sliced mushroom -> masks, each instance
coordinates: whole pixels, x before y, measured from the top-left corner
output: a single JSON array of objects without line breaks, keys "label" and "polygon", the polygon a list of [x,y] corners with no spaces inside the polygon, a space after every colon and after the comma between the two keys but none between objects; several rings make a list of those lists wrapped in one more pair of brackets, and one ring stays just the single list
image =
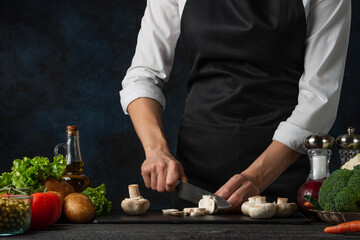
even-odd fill
[{"label": "sliced mushroom", "polygon": [[254,205],[255,203],[256,198],[261,197],[258,195],[256,196],[250,197],[249,196],[248,201],[244,202],[241,207],[241,210],[244,215],[249,216],[249,206]]},{"label": "sliced mushroom", "polygon": [[150,206],[150,202],[142,197],[139,191],[139,187],[138,184],[132,184],[128,186],[130,198],[126,198],[121,202],[121,206],[122,208],[127,214],[132,215],[140,215],[145,213],[149,207]]},{"label": "sliced mushroom", "polygon": [[278,197],[277,200],[276,207],[276,211],[275,216],[278,217],[288,217],[292,216],[296,213],[297,209],[297,204],[295,203],[288,203],[288,199],[286,198],[282,198]]},{"label": "sliced mushroom", "polygon": [[166,215],[171,213],[174,212],[179,212],[179,210],[177,209],[164,209],[162,210],[163,214],[165,214]]},{"label": "sliced mushroom", "polygon": [[191,212],[190,215],[191,217],[198,216],[204,216],[205,215],[204,212]]},{"label": "sliced mushroom", "polygon": [[185,208],[183,209],[184,215],[197,216],[201,216],[205,214],[206,209],[204,208]]},{"label": "sliced mushroom", "polygon": [[174,212],[169,212],[169,215],[179,216],[183,216],[184,214],[184,212],[182,211],[172,211]]},{"label": "sliced mushroom", "polygon": [[216,213],[218,209],[217,208],[217,203],[216,199],[212,196],[210,195],[203,195],[202,199],[199,201],[198,206],[200,208],[205,208],[205,214],[212,214]]},{"label": "sliced mushroom", "polygon": [[248,211],[249,215],[251,218],[260,219],[270,218],[274,216],[276,212],[276,207],[274,203],[270,203],[266,202],[266,197],[260,196],[262,197],[257,197],[255,200],[255,204],[253,205],[249,205]]}]

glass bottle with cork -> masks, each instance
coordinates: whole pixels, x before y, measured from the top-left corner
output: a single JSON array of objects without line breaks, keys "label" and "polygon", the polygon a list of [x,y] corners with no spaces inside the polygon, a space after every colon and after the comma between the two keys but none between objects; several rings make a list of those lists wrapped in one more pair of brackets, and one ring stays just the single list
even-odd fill
[{"label": "glass bottle with cork", "polygon": [[79,130],[77,125],[68,125],[66,132],[66,143],[61,143],[56,146],[54,150],[55,157],[59,154],[58,152],[61,147],[65,149],[66,153],[67,164],[66,169],[62,177],[64,181],[65,181],[72,185],[76,192],[83,192],[86,188],[90,186],[90,181],[88,177],[83,173],[83,169],[84,163],[81,156],[79,140]]}]

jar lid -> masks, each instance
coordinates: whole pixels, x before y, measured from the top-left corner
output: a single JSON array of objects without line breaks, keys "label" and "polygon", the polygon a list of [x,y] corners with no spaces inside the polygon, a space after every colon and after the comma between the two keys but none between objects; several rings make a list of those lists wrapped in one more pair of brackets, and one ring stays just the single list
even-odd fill
[{"label": "jar lid", "polygon": [[322,133],[317,133],[312,135],[311,135],[306,138],[305,138],[304,142],[305,146],[309,149],[331,149],[335,141],[333,137],[330,135]]},{"label": "jar lid", "polygon": [[353,127],[348,127],[347,131],[348,133],[349,134],[339,135],[341,136],[337,137],[336,142],[339,147],[343,149],[347,149],[356,150],[360,149],[360,135],[355,134],[355,128]]}]

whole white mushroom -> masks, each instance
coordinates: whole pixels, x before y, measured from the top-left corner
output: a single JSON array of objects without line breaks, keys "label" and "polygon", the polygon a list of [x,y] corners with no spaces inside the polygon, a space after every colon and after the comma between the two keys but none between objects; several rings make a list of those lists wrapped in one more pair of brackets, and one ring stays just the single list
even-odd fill
[{"label": "whole white mushroom", "polygon": [[256,197],[257,198],[261,196],[258,195],[256,196],[250,197],[249,196],[248,201],[244,202],[241,207],[241,210],[244,215],[249,216],[249,206],[251,206],[255,204]]},{"label": "whole white mushroom", "polygon": [[270,203],[266,202],[266,197],[260,196],[262,197],[257,197],[255,200],[255,204],[253,205],[249,205],[248,211],[249,215],[251,218],[260,219],[270,218],[274,216],[276,212],[276,207],[274,203]]},{"label": "whole white mushroom", "polygon": [[286,198],[282,198],[278,197],[277,199],[276,208],[276,212],[275,216],[278,217],[288,217],[292,216],[296,213],[297,209],[297,204],[295,203],[288,203],[288,199]]},{"label": "whole white mushroom", "polygon": [[139,187],[138,184],[132,184],[128,186],[130,198],[126,198],[121,202],[121,206],[122,208],[127,214],[132,215],[140,215],[145,213],[149,207],[150,206],[150,202],[142,197],[139,191]]}]

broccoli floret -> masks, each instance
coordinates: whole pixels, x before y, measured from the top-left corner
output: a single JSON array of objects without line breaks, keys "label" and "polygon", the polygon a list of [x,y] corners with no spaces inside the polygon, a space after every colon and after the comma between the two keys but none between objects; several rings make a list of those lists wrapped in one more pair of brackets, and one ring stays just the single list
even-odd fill
[{"label": "broccoli floret", "polygon": [[356,165],[353,170],[358,173],[360,174],[360,165]]},{"label": "broccoli floret", "polygon": [[345,187],[344,189],[337,194],[334,200],[335,206],[336,211],[343,212],[356,212],[360,211],[360,207],[357,205],[358,199],[359,201],[358,194],[355,194],[349,187]]},{"label": "broccoli floret", "polygon": [[[354,193],[360,193],[360,172],[358,172],[354,171],[353,175],[350,177],[347,185]],[[360,201],[360,198],[359,199]]]},{"label": "broccoli floret", "polygon": [[[344,209],[348,209],[355,210],[354,203],[356,206],[356,202],[360,200],[358,197],[360,193],[359,188],[355,187],[355,185],[358,179],[357,177],[352,177],[354,174],[358,176],[357,171],[345,169],[339,169],[335,171],[325,180],[320,188],[318,198],[319,204],[323,210],[328,211],[350,211]],[[349,181],[351,177],[352,181]]]}]

